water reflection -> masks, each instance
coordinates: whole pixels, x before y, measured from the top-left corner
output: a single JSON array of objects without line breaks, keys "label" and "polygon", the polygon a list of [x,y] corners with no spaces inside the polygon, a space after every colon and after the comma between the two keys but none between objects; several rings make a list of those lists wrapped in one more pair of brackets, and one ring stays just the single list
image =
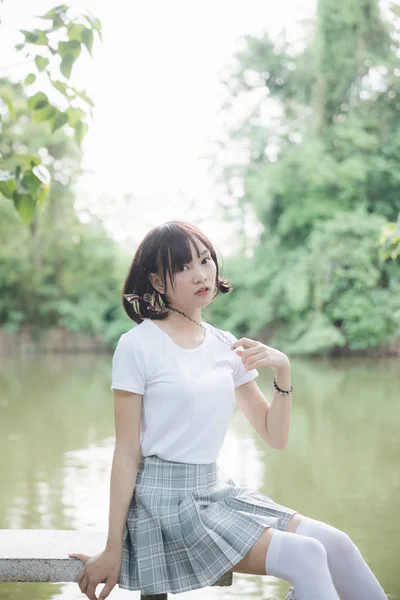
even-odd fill
[{"label": "water reflection", "polygon": [[[400,524],[397,514],[400,503],[400,439],[400,413],[398,387],[398,359],[339,359],[316,361],[291,360],[295,388],[289,444],[283,452],[268,448],[237,409],[219,458],[220,467],[239,484],[255,488],[281,503],[346,531],[352,538],[392,599],[400,598],[396,561],[400,547]],[[0,528],[41,528],[95,530],[106,531],[108,522],[109,482],[114,436],[112,395],[109,389],[111,366],[110,356],[61,356],[29,356],[1,358],[0,393],[0,472],[2,487],[0,498]],[[203,599],[223,596],[224,600],[243,597],[282,599],[289,585],[272,577],[266,578],[237,574],[232,588],[209,588],[186,593],[181,596],[201,594]],[[75,584],[0,584],[0,599],[30,600],[34,598],[84,598]],[[272,373],[265,368],[257,380],[267,397],[271,399]],[[112,598],[139,597],[139,593],[115,589]]]}]

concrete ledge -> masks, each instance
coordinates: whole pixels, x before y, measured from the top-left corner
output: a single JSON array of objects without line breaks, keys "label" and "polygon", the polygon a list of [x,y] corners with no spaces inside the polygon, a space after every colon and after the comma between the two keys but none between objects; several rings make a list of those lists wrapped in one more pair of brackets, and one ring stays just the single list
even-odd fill
[{"label": "concrete ledge", "polygon": [[[92,556],[102,551],[105,547],[107,536],[106,532],[81,531],[65,530],[8,529],[0,531],[0,582],[75,582],[77,573],[84,566],[80,560],[68,557],[68,553],[80,553]],[[226,573],[213,586],[232,586],[232,573]],[[156,596],[142,596],[143,600],[150,598],[154,600],[158,599],[167,600],[167,593]],[[284,600],[296,600],[293,588],[291,588]]]},{"label": "concrete ledge", "polygon": [[69,553],[79,552],[91,556],[100,552],[104,549],[107,537],[107,532],[86,532],[67,530],[60,530],[11,529],[7,530],[0,530],[0,581],[15,582],[71,582],[76,581],[76,575],[83,565],[80,560],[68,557]]}]

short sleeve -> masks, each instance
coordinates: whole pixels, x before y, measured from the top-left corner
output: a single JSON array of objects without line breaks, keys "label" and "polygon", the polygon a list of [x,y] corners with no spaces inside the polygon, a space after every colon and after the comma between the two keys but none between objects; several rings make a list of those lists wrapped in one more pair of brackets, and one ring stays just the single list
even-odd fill
[{"label": "short sleeve", "polygon": [[112,379],[111,390],[118,389],[127,391],[143,395],[145,391],[146,383],[146,371],[144,358],[139,346],[135,344],[134,340],[127,338],[125,333],[120,338],[114,353],[112,361]]},{"label": "short sleeve", "polygon": [[[233,372],[234,386],[235,388],[257,377],[260,373],[256,369],[252,369],[246,372],[242,361],[240,355],[236,354],[235,350],[231,350],[233,357]],[[223,331],[231,341],[233,343],[238,340],[233,334],[228,331]]]}]

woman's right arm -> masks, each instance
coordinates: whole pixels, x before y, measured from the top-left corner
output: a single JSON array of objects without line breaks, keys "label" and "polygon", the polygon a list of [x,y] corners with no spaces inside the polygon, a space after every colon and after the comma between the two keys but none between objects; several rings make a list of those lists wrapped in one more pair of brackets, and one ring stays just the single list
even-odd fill
[{"label": "woman's right arm", "polygon": [[108,537],[105,549],[122,553],[122,540],[128,511],[135,485],[141,455],[140,440],[140,430],[142,410],[142,395],[120,390],[114,390],[114,400],[115,444],[110,481],[110,497]]},{"label": "woman's right arm", "polygon": [[123,390],[114,389],[114,411],[115,433],[116,440],[111,471],[110,485],[109,527],[105,551],[93,557],[75,553],[68,556],[78,558],[86,565],[79,572],[76,579],[82,592],[91,600],[96,600],[95,590],[99,583],[106,583],[97,599],[102,600],[106,598],[118,581],[122,562],[122,543],[124,530],[130,503],[133,495],[141,455],[140,440],[140,432],[143,396]]}]

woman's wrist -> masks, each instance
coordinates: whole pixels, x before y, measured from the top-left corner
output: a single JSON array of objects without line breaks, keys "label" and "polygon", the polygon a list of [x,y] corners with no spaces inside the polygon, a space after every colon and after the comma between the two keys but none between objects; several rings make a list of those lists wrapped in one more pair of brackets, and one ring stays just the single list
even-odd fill
[{"label": "woman's wrist", "polygon": [[108,538],[106,544],[106,548],[105,548],[107,552],[122,552],[122,545],[123,547],[122,541],[122,537],[121,539],[117,538]]},{"label": "woman's wrist", "polygon": [[287,391],[291,389],[291,379],[290,364],[288,361],[287,365],[280,367],[275,370],[275,380],[278,387],[282,390]]}]

